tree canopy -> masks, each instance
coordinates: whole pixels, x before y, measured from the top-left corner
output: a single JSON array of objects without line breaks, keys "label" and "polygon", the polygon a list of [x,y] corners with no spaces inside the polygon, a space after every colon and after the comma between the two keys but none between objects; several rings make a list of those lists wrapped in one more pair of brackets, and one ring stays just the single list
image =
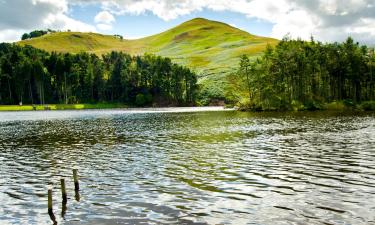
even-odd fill
[{"label": "tree canopy", "polygon": [[42,36],[46,34],[56,32],[54,31],[49,29],[47,30],[36,30],[32,31],[29,33],[25,33],[21,36],[21,40],[25,40],[34,38]]},{"label": "tree canopy", "polygon": [[139,106],[156,104],[161,105],[189,105],[194,104],[197,90],[197,79],[195,74],[187,68],[172,63],[170,59],[153,55],[133,56],[120,52],[112,52],[99,57],[95,54],[83,53],[75,54],[54,52],[50,53],[28,46],[23,47],[13,44],[1,43],[0,48],[0,104],[17,104],[21,102],[24,104],[71,103],[119,102]]},{"label": "tree canopy", "polygon": [[231,84],[230,91],[237,90],[237,94],[232,92],[228,92],[228,98],[233,101],[241,102],[247,108],[263,110],[284,109],[300,108],[305,109],[317,109],[321,108],[323,104],[336,101],[343,101],[347,104],[356,104],[365,101],[375,100],[375,58],[374,49],[359,45],[349,38],[343,43],[333,43],[325,44],[314,41],[292,40],[286,37],[274,48],[268,47],[263,56],[251,62],[246,55],[242,57],[238,72],[228,77]]}]

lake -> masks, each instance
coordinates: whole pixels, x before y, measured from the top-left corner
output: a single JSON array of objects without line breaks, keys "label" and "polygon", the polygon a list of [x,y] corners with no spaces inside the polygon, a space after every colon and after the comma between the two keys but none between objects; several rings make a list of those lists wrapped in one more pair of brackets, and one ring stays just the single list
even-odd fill
[{"label": "lake", "polygon": [[[298,113],[251,113],[231,111],[194,112],[174,110],[96,110],[74,111],[18,112],[0,112],[0,224],[53,224],[47,212],[47,187],[50,183],[53,188],[54,212],[57,224],[291,224],[375,224],[375,113],[304,112]],[[61,205],[60,178],[66,178],[68,199],[66,210]],[[72,177],[72,170],[75,166],[79,170],[80,191],[75,194]]]}]

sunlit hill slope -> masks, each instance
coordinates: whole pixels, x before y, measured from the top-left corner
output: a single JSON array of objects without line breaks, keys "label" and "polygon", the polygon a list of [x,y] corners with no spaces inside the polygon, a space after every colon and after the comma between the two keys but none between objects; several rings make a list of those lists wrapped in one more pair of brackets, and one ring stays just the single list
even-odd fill
[{"label": "sunlit hill slope", "polygon": [[60,32],[48,34],[41,37],[18,42],[20,45],[31,45],[35,47],[49,51],[67,52],[76,53],[82,51],[94,53],[99,55],[113,50],[127,52],[131,54],[136,54],[151,53],[171,58],[175,62],[189,67],[195,71],[200,76],[200,82],[210,86],[221,87],[224,81],[223,76],[238,66],[239,56],[243,54],[247,54],[251,56],[259,56],[265,49],[267,44],[276,45],[278,41],[271,38],[256,36],[226,24],[201,18],[197,18],[181,24],[176,27],[161,33],[151,36],[134,40],[123,40],[111,35],[105,35],[94,33],[66,32]]}]

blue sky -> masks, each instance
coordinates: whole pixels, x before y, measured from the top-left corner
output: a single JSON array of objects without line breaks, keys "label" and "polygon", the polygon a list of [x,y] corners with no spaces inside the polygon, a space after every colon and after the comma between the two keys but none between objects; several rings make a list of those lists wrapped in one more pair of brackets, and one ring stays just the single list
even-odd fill
[{"label": "blue sky", "polygon": [[196,17],[201,17],[228,23],[255,35],[267,36],[280,39],[287,35],[293,38],[301,38],[307,40],[313,35],[315,39],[325,42],[343,41],[349,36],[362,43],[375,45],[375,0],[227,0],[0,0],[0,42],[9,42],[18,41],[23,33],[38,29],[68,30],[86,32],[94,32],[110,34],[120,34],[127,38],[137,38],[155,34],[173,27],[183,22]]},{"label": "blue sky", "polygon": [[[127,38],[136,38],[143,37],[159,33],[191,19],[199,17],[223,22],[239,28],[253,34],[263,36],[271,36],[273,24],[262,19],[250,18],[246,17],[244,14],[227,11],[215,11],[206,9],[201,11],[193,12],[191,14],[178,17],[178,18],[166,21],[150,12],[142,13],[138,15],[133,14],[117,15],[119,16],[114,15],[116,21],[112,23],[112,30],[99,30],[100,33],[109,34],[120,34]],[[97,5],[73,5],[70,10],[69,15],[74,19],[82,21],[88,24],[93,24],[95,16],[103,10]]]}]

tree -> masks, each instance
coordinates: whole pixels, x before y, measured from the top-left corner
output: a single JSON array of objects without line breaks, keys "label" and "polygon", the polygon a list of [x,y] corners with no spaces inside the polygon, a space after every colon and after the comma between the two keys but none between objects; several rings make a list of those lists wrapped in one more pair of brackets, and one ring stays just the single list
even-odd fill
[{"label": "tree", "polygon": [[28,33],[24,33],[21,38],[21,40],[23,40],[30,39],[30,35]]},{"label": "tree", "polygon": [[250,63],[249,58],[245,55],[244,54],[241,58],[240,65],[240,69],[242,73],[243,73],[246,78],[246,83],[248,91],[249,101],[250,103],[252,99],[251,93],[250,80],[249,75],[250,77]]}]

